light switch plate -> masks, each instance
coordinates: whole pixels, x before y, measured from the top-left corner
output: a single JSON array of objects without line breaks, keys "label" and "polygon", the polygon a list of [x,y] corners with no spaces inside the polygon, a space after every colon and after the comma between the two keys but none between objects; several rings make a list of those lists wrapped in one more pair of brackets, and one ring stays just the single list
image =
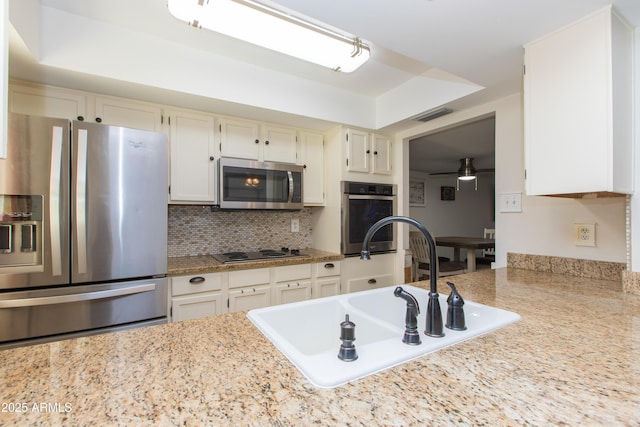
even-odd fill
[{"label": "light switch plate", "polygon": [[500,212],[522,212],[522,193],[500,193]]},{"label": "light switch plate", "polygon": [[574,223],[574,242],[576,246],[587,246],[594,247],[596,246],[595,233],[595,223]]}]

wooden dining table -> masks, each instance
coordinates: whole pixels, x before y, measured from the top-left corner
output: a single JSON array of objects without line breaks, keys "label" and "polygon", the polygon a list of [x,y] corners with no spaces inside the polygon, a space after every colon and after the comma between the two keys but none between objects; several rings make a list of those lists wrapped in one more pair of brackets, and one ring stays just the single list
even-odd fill
[{"label": "wooden dining table", "polygon": [[467,249],[467,271],[472,272],[476,270],[476,250],[495,248],[495,239],[480,237],[448,236],[434,238],[437,246],[451,247],[454,248],[454,261],[460,261],[460,249]]}]

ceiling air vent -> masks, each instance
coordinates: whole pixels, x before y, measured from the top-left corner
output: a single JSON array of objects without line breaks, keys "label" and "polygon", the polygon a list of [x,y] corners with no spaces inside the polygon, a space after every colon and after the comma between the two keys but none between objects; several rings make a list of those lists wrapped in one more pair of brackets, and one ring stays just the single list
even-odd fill
[{"label": "ceiling air vent", "polygon": [[426,122],[445,115],[449,114],[453,112],[453,109],[449,108],[442,107],[440,108],[429,111],[422,115],[415,118],[414,119],[414,120],[424,122]]}]

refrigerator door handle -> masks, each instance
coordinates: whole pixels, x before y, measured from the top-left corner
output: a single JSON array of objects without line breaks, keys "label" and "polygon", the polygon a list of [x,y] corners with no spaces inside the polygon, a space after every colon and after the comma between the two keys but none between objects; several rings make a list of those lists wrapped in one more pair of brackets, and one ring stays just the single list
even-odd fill
[{"label": "refrigerator door handle", "polygon": [[84,274],[87,272],[86,215],[86,189],[87,167],[87,147],[88,131],[85,129],[78,129],[77,156],[76,187],[76,228],[77,250],[77,273]]},{"label": "refrigerator door handle", "polygon": [[49,186],[49,218],[51,250],[51,260],[52,276],[62,276],[62,264],[60,218],[60,194],[62,155],[63,128],[59,126],[53,126],[51,160]]},{"label": "refrigerator door handle", "polygon": [[125,288],[66,295],[16,299],[0,301],[0,309],[5,308],[15,308],[59,304],[87,301],[92,300],[103,299],[155,291],[156,287],[156,283],[148,283]]}]

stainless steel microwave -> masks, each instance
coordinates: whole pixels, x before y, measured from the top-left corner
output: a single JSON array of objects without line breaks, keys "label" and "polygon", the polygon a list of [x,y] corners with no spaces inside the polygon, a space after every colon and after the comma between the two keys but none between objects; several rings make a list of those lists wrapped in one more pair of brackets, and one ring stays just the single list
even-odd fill
[{"label": "stainless steel microwave", "polygon": [[219,161],[219,190],[218,199],[220,209],[261,209],[300,210],[303,206],[303,167],[298,165],[269,162],[262,162],[252,160],[221,157]]}]

